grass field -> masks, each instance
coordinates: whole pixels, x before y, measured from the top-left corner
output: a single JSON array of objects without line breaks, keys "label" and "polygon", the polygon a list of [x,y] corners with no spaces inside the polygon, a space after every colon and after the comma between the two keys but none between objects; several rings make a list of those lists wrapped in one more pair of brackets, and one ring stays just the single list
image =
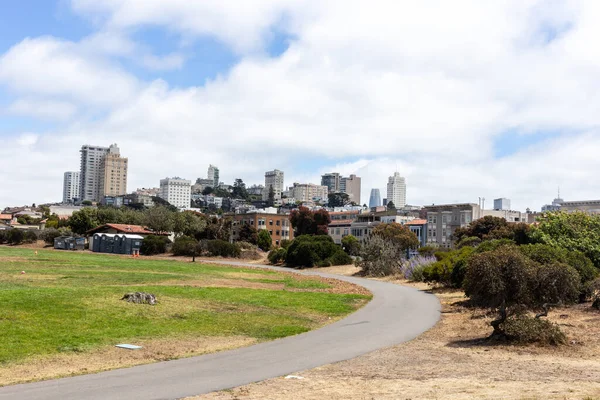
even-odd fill
[{"label": "grass field", "polygon": [[[85,353],[103,346],[154,339],[185,340],[201,337],[247,337],[262,341],[302,333],[350,313],[368,301],[369,295],[348,293],[334,293],[327,281],[260,269],[220,266],[168,260],[134,259],[129,257],[79,252],[39,250],[37,255],[30,249],[0,246],[0,367],[5,367],[47,355]],[[120,300],[123,294],[135,291],[149,292],[156,295],[159,303],[155,306],[133,304]]]}]

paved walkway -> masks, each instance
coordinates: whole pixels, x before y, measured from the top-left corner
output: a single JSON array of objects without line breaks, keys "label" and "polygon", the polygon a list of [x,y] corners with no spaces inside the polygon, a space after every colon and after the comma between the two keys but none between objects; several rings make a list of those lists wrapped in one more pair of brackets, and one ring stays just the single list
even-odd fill
[{"label": "paved walkway", "polygon": [[[201,356],[104,372],[100,373],[0,388],[0,399],[54,400],[157,399],[176,399],[239,386],[324,365],[349,359],[382,348],[398,344],[412,339],[435,325],[440,316],[440,305],[436,297],[411,288],[374,280],[325,274],[308,270],[299,273],[339,279],[363,286],[373,293],[373,300],[361,309],[342,320],[310,332],[248,347]],[[242,266],[255,264],[229,263]]]}]

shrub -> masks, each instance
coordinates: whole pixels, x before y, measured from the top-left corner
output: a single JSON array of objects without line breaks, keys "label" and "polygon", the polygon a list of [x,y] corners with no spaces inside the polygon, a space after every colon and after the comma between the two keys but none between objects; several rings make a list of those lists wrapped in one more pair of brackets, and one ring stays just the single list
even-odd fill
[{"label": "shrub", "polygon": [[552,323],[546,320],[537,318],[533,318],[523,315],[508,317],[506,321],[502,324],[502,328],[505,333],[508,340],[521,344],[537,343],[543,345],[552,345],[556,346],[566,343],[566,335],[559,329],[558,325]]},{"label": "shrub", "polygon": [[167,249],[167,245],[170,241],[167,237],[161,236],[150,235],[145,237],[143,241],[140,249],[140,253],[147,256],[166,253]]},{"label": "shrub", "polygon": [[471,237],[465,237],[458,242],[457,244],[457,248],[460,249],[460,248],[468,246],[473,247],[477,247],[482,241],[479,237],[473,236],[469,236]]},{"label": "shrub", "polygon": [[288,248],[292,242],[293,241],[286,239],[284,239],[280,241],[280,247],[284,249],[288,249]]},{"label": "shrub", "polygon": [[6,238],[6,242],[9,244],[14,245],[18,245],[23,243],[24,239],[24,234],[21,230],[17,229],[12,229],[7,231]]},{"label": "shrub", "polygon": [[239,245],[222,240],[214,239],[216,240],[209,240],[205,242],[204,247],[208,253],[208,255],[216,257],[219,256],[224,257],[239,258],[241,254],[241,249]]},{"label": "shrub", "polygon": [[390,223],[383,223],[378,225],[373,229],[372,234],[374,236],[378,236],[390,242],[393,242],[395,246],[404,251],[408,249],[414,249],[418,248],[420,243],[415,233],[411,231],[408,227],[395,222]]},{"label": "shrub", "polygon": [[345,252],[349,255],[356,256],[359,254],[360,250],[360,243],[356,237],[352,235],[347,235],[342,238],[342,247]]},{"label": "shrub", "polygon": [[460,249],[444,253],[436,253],[436,257],[439,261],[430,264],[422,269],[423,278],[425,282],[435,282],[444,285],[458,288],[462,287],[463,282],[468,262],[474,251],[473,247],[467,246]]},{"label": "shrub", "polygon": [[484,241],[476,248],[476,252],[481,253],[493,251],[501,247],[516,247],[516,243],[512,240],[508,239],[493,239],[495,240]]},{"label": "shrub", "polygon": [[405,261],[402,266],[402,271],[406,279],[412,281],[423,281],[424,279],[423,272],[424,268],[431,264],[437,261],[436,257],[430,256],[425,257],[420,255]]},{"label": "shrub", "polygon": [[268,251],[271,249],[272,245],[272,239],[270,234],[268,230],[264,229],[261,229],[258,234],[258,236],[257,243],[258,247],[264,251]]},{"label": "shrub", "polygon": [[352,264],[353,260],[352,259],[347,253],[340,249],[330,257],[326,259],[332,264],[330,265],[347,265]]},{"label": "shrub", "polygon": [[293,240],[287,250],[286,259],[286,265],[293,267],[312,267],[321,261],[328,259],[341,250],[328,235],[318,235],[314,236],[308,235],[302,235]]},{"label": "shrub", "polygon": [[44,229],[44,230],[40,232],[39,238],[49,245],[53,245],[54,243],[54,239],[63,235],[61,233],[58,229],[52,228],[48,228],[50,229]]},{"label": "shrub", "polygon": [[579,297],[581,284],[579,275],[574,268],[566,264],[555,262],[553,263],[539,266],[536,271],[535,284],[533,295],[537,303],[541,304],[546,303],[558,303],[560,302],[573,303],[577,301]]},{"label": "shrub", "polygon": [[198,241],[191,237],[186,236],[182,236],[176,238],[173,245],[171,250],[174,256],[189,256],[191,257],[196,255],[197,251]]},{"label": "shrub", "polygon": [[256,250],[257,248],[257,246],[256,245],[251,243],[252,242],[241,241],[237,241],[239,242],[236,242],[241,249],[244,250]]},{"label": "shrub", "polygon": [[3,244],[7,242],[7,232],[9,231],[4,230],[0,230],[0,244]]},{"label": "shrub", "polygon": [[278,264],[284,262],[286,258],[287,252],[285,248],[276,248],[278,249],[271,250],[268,255],[268,259],[271,264]]},{"label": "shrub", "polygon": [[425,257],[434,256],[434,255],[438,249],[437,247],[431,245],[427,245],[419,248],[418,251],[420,255]]},{"label": "shrub", "polygon": [[364,275],[371,276],[386,276],[400,274],[402,271],[402,266],[404,259],[404,250],[396,243],[379,236],[371,236],[362,245],[360,253],[360,259],[356,265],[361,268]]},{"label": "shrub", "polygon": [[23,242],[26,243],[35,243],[38,239],[38,231],[29,229],[23,232]]}]

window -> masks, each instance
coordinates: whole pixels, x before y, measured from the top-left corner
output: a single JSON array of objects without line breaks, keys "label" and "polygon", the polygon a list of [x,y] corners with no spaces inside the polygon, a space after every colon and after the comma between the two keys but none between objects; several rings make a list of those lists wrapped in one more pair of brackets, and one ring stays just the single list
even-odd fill
[{"label": "window", "polygon": [[269,234],[272,236],[273,235],[273,231],[271,230],[269,230]]},{"label": "window", "polygon": [[276,236],[280,236],[280,232],[278,229],[276,232]]},{"label": "window", "polygon": [[442,223],[445,224],[446,224],[446,215],[443,215],[442,219]]},{"label": "window", "polygon": [[280,226],[280,220],[277,220],[276,222],[276,226]]},{"label": "window", "polygon": [[273,220],[269,220],[269,225],[273,226],[271,225],[273,225]]},{"label": "window", "polygon": [[336,228],[336,230],[335,234],[338,235],[340,234],[340,229],[338,228]]}]

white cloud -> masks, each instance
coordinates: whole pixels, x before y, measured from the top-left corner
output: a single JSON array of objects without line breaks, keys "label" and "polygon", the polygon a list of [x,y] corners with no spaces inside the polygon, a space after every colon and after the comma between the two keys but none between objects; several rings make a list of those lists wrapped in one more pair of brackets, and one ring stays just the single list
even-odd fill
[{"label": "white cloud", "polygon": [[71,103],[59,101],[40,101],[36,99],[26,98],[22,98],[9,105],[6,111],[9,114],[21,116],[30,116],[46,120],[55,120],[62,121],[70,119],[75,114],[77,110],[75,105]]},{"label": "white cloud", "polygon": [[[360,1],[261,1],[244,3],[225,1],[73,0],[74,9],[99,22],[99,32],[77,43],[51,38],[26,39],[0,57],[0,81],[26,102],[39,97],[41,104],[73,104],[77,111],[61,134],[44,135],[19,158],[0,148],[0,156],[16,164],[11,180],[36,180],[37,184],[19,195],[37,202],[59,199],[62,171],[77,169],[78,148],[84,143],[105,144],[117,142],[130,161],[130,187],[156,185],[162,176],[177,175],[192,179],[205,175],[208,163],[218,164],[225,182],[241,176],[248,183],[260,183],[265,170],[276,168],[286,171],[286,184],[298,180],[318,182],[320,173],[338,170],[345,174],[356,173],[363,178],[363,202],[367,202],[371,186],[385,190],[386,178],[397,169],[408,179],[408,201],[413,204],[477,201],[477,197],[511,197],[516,208],[538,207],[553,198],[558,184],[566,199],[600,198],[595,176],[600,166],[596,156],[600,150],[600,69],[600,51],[590,45],[600,33],[600,7],[595,2],[575,1],[527,1],[483,2],[477,1],[377,2],[367,5]],[[157,70],[185,68],[180,48],[163,57],[152,55],[149,44],[131,42],[128,33],[145,26],[159,26],[186,39],[208,35],[216,38],[240,53],[240,63],[204,85],[172,88],[165,81],[143,82],[121,67],[118,60],[134,55],[139,62]],[[573,132],[495,160],[493,139],[510,128],[535,136],[539,130]],[[54,161],[54,181],[38,180],[30,161],[41,160],[58,145],[55,138],[60,137],[62,159]],[[263,55],[273,29],[283,30],[294,37],[285,53],[275,58]],[[89,112],[102,115],[90,121]],[[12,198],[0,196],[2,205]]]}]

